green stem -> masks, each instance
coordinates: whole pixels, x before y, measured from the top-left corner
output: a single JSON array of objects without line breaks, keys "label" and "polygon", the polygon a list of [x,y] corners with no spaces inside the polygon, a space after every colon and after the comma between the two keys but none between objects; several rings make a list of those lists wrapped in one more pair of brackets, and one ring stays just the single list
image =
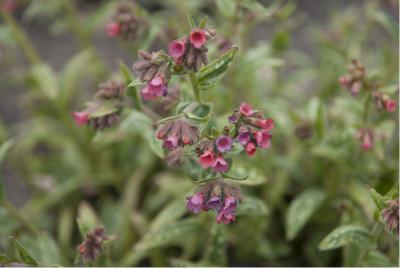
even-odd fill
[{"label": "green stem", "polygon": [[193,92],[194,96],[196,101],[201,104],[202,103],[201,98],[200,91],[198,87],[198,82],[194,73],[189,73],[189,76]]},{"label": "green stem", "polygon": [[68,0],[64,0],[62,3],[65,10],[68,22],[71,29],[71,30],[77,38],[81,47],[86,48],[90,47],[90,41],[87,33],[86,33],[84,28],[77,13],[77,11],[73,3],[73,1]]},{"label": "green stem", "polygon": [[[377,241],[382,230],[382,226],[381,226],[380,222],[376,222],[373,228],[371,236],[373,241],[377,243]],[[361,251],[361,252],[358,258],[357,262],[355,266],[358,267],[362,264],[361,263],[365,257],[369,252],[371,249],[372,248],[368,247]]]},{"label": "green stem", "polygon": [[41,62],[40,56],[39,55],[34,47],[27,37],[26,33],[24,32],[15,19],[9,12],[3,9],[1,9],[1,14],[5,23],[11,30],[18,44],[19,44],[25,55],[32,64],[36,64],[40,62]]},{"label": "green stem", "polygon": [[364,103],[364,105],[363,120],[364,124],[367,124],[368,123],[369,109],[370,104],[372,99],[372,93],[369,93]]},{"label": "green stem", "polygon": [[11,216],[16,220],[25,228],[35,236],[39,236],[40,232],[23,216],[20,213],[11,203],[4,199],[3,204],[4,207],[10,215]]}]

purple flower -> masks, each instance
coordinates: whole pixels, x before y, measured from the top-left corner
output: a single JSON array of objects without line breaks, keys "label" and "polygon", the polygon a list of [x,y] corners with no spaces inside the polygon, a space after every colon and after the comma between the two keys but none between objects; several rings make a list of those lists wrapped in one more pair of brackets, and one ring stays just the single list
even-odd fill
[{"label": "purple flower", "polygon": [[142,89],[141,93],[142,97],[146,100],[150,100],[161,96],[166,96],[167,94],[167,86],[161,76],[157,76],[151,80],[147,85],[146,87]]},{"label": "purple flower", "polygon": [[219,137],[218,137],[216,141],[216,144],[217,148],[220,152],[224,152],[229,151],[232,147],[232,139],[228,136],[223,135]]},{"label": "purple flower", "polygon": [[250,141],[250,137],[249,132],[241,132],[238,136],[238,141],[244,146]]},{"label": "purple flower", "polygon": [[238,116],[234,114],[233,114],[228,117],[228,121],[231,123],[236,123],[238,119]]},{"label": "purple flower", "polygon": [[218,223],[224,222],[222,223],[226,224],[229,224],[230,222],[235,221],[235,215],[237,203],[234,197],[230,195],[229,195],[225,197],[224,204],[223,208],[219,211],[216,219]]},{"label": "purple flower", "polygon": [[215,160],[213,166],[214,171],[219,172],[225,172],[227,171],[229,167],[228,164],[222,156],[218,156]]},{"label": "purple flower", "polygon": [[218,210],[220,209],[222,205],[222,201],[221,201],[219,196],[215,195],[212,195],[205,204],[204,209],[207,210]]},{"label": "purple flower", "polygon": [[203,207],[204,201],[204,194],[202,193],[197,193],[193,196],[189,197],[187,197],[187,209],[193,212],[193,213],[197,213],[201,211]]},{"label": "purple flower", "polygon": [[169,136],[164,140],[163,147],[169,149],[169,150],[173,150],[177,147],[178,143],[178,139],[177,136],[173,135]]}]

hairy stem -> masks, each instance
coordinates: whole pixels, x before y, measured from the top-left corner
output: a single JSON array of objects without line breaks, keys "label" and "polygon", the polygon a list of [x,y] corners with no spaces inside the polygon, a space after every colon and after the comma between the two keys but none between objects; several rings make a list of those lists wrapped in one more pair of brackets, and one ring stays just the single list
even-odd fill
[{"label": "hairy stem", "polygon": [[201,104],[202,103],[201,98],[200,91],[198,87],[198,82],[195,74],[194,73],[190,73],[189,76],[193,92],[194,96],[196,101]]},{"label": "hairy stem", "polygon": [[17,42],[25,55],[32,64],[36,64],[40,62],[41,62],[40,56],[39,55],[28,38],[26,34],[19,25],[18,23],[12,15],[7,11],[3,9],[0,9],[2,17],[5,23],[11,30]]}]

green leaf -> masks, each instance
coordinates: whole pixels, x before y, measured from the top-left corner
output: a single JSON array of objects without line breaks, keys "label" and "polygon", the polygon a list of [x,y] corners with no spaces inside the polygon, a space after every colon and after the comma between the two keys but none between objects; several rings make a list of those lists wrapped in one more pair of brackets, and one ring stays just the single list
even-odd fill
[{"label": "green leaf", "polygon": [[319,207],[325,199],[325,193],[318,189],[310,189],[303,192],[292,201],[288,209],[286,217],[286,236],[288,240],[293,240],[296,236],[305,225],[312,215]]},{"label": "green leaf", "polygon": [[29,81],[33,83],[34,87],[35,87],[45,96],[50,99],[55,99],[58,95],[58,87],[57,76],[56,74],[50,66],[46,64],[37,64],[33,66],[29,75]]},{"label": "green leaf", "polygon": [[122,76],[123,77],[125,82],[128,86],[129,88],[129,84],[132,82],[133,78],[132,74],[128,67],[126,65],[122,60],[119,60],[119,69]]},{"label": "green leaf", "polygon": [[397,265],[390,260],[386,255],[376,250],[372,250],[374,251],[369,251],[367,255],[364,258],[362,262],[362,266],[365,267],[398,267],[398,265]]},{"label": "green leaf", "polygon": [[198,85],[199,89],[204,90],[208,89],[212,87],[223,78],[223,76],[227,73],[229,66],[237,52],[238,48],[233,47],[223,54],[216,60],[207,66],[203,67],[197,74]]},{"label": "green leaf", "polygon": [[[100,103],[99,103],[95,110],[89,113],[91,118],[96,118],[101,117],[114,113],[118,111],[118,108],[115,101],[104,101]],[[96,103],[95,105],[97,105]]]},{"label": "green leaf", "polygon": [[199,28],[206,28],[207,23],[208,19],[208,16],[206,16],[200,21],[199,26]]},{"label": "green leaf", "polygon": [[170,203],[161,210],[156,217],[152,222],[150,228],[150,230],[154,231],[168,224],[170,224],[174,222],[186,213],[186,208],[184,204],[183,203],[181,198],[178,198]]},{"label": "green leaf", "polygon": [[12,237],[11,239],[13,243],[14,247],[17,251],[20,259],[22,263],[25,263],[30,265],[37,266],[38,264],[38,263],[33,257],[29,250],[22,245],[16,238]]},{"label": "green leaf", "polygon": [[129,114],[121,124],[120,129],[127,131],[132,134],[138,135],[142,137],[148,144],[150,149],[158,156],[163,159],[164,153],[162,147],[162,141],[156,139],[155,135],[155,131],[153,128],[153,123],[151,119],[146,115],[140,111],[132,110]]},{"label": "green leaf", "polygon": [[216,0],[216,4],[219,12],[225,17],[230,18],[234,16],[236,7],[236,1],[228,0]]},{"label": "green leaf", "polygon": [[188,8],[186,11],[186,12],[188,23],[188,24],[190,28],[191,29],[196,28],[196,24],[191,13],[190,12]]},{"label": "green leaf", "polygon": [[88,233],[97,227],[99,223],[99,221],[95,211],[94,210],[87,202],[83,202],[79,205],[78,210],[78,215],[77,222],[80,233],[83,239],[84,238],[85,238],[87,233]]},{"label": "green leaf", "polygon": [[37,261],[38,265],[43,266],[60,266],[61,259],[61,255],[60,250],[57,244],[53,238],[49,234],[42,232],[38,237],[24,236],[21,237],[20,240],[26,247],[30,249],[31,256]]},{"label": "green leaf", "polygon": [[326,125],[327,118],[326,111],[324,103],[320,102],[319,103],[316,118],[315,125],[316,133],[317,135],[320,139],[324,137],[325,133]]},{"label": "green leaf", "polygon": [[376,206],[378,210],[382,210],[385,206],[385,202],[389,199],[387,198],[386,198],[377,192],[375,189],[371,188],[369,191]]},{"label": "green leaf", "polygon": [[233,142],[231,150],[227,151],[225,154],[225,155],[230,156],[232,156],[240,154],[244,149],[244,148],[240,143],[235,141],[236,142]]},{"label": "green leaf", "polygon": [[236,183],[244,185],[259,185],[267,182],[267,178],[262,171],[255,167],[248,164],[242,163],[238,161],[234,163],[232,168],[227,173],[223,173],[222,175],[223,177],[237,180]]},{"label": "green leaf", "polygon": [[212,225],[210,235],[211,237],[207,244],[207,248],[206,248],[204,257],[201,262],[209,263],[213,266],[226,266],[227,262],[226,248],[227,238],[227,229],[222,225],[213,222]]},{"label": "green leaf", "polygon": [[196,122],[201,123],[207,122],[211,114],[211,109],[212,111],[211,105],[207,104],[202,104],[198,105],[190,111],[183,111],[183,113],[187,118]]},{"label": "green leaf", "polygon": [[237,211],[237,216],[241,215],[260,216],[264,216],[262,217],[268,216],[270,212],[268,207],[267,206],[265,201],[260,199],[248,196],[246,197],[245,197],[243,202],[238,206]]},{"label": "green leaf", "polygon": [[0,149],[0,165],[3,162],[7,154],[11,148],[14,144],[14,140],[12,139],[10,139],[1,144]]},{"label": "green leaf", "polygon": [[344,225],[338,227],[326,236],[321,242],[318,246],[319,250],[329,250],[341,247],[348,244],[354,243],[360,245],[367,245],[371,242],[371,238],[368,230],[361,226],[355,225]]}]

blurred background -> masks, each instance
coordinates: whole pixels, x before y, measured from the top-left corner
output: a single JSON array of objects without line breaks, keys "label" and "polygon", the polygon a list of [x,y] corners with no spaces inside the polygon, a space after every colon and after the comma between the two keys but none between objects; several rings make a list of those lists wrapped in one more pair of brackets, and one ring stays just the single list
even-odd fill
[{"label": "blurred background", "polygon": [[[70,113],[79,109],[98,90],[98,84],[111,78],[121,78],[118,65],[121,60],[130,68],[137,59],[137,50],[154,51],[167,48],[169,41],[187,34],[185,7],[189,8],[197,22],[207,15],[209,27],[217,29],[218,34],[210,49],[210,58],[217,57],[228,43],[239,46],[239,54],[232,68],[218,90],[208,93],[207,98],[214,101],[215,112],[221,120],[244,100],[264,109],[277,122],[273,148],[248,161],[267,178],[265,184],[244,190],[245,195],[259,199],[262,205],[238,220],[225,237],[224,251],[216,262],[206,259],[210,265],[245,266],[291,266],[392,265],[398,262],[398,237],[382,232],[375,251],[362,251],[359,247],[319,252],[318,243],[335,227],[345,223],[359,223],[372,232],[378,209],[368,191],[372,187],[383,195],[391,191],[398,180],[398,112],[388,115],[372,111],[368,125],[376,130],[374,152],[363,152],[355,135],[357,129],[363,126],[363,101],[351,97],[337,82],[352,59],[356,58],[363,62],[368,72],[393,99],[398,100],[398,1],[357,0],[257,1],[187,0],[149,0],[135,1],[135,14],[140,18],[137,35],[134,39],[120,40],[108,36],[104,28],[112,19],[119,1],[81,0],[17,0],[0,2],[16,6],[3,13],[0,30],[0,141],[7,144],[0,152],[2,164],[1,175],[6,200],[38,229],[44,231],[53,239],[43,242],[44,248],[55,243],[61,257],[41,257],[43,252],[36,250],[33,254],[53,264],[73,265],[80,238],[75,219],[87,204],[94,211],[110,235],[125,236],[117,242],[108,260],[96,265],[179,265],[202,264],[201,246],[211,242],[201,240],[202,229],[193,231],[193,237],[180,246],[160,243],[137,255],[131,255],[132,248],[143,242],[150,222],[160,226],[188,217],[184,210],[184,195],[193,187],[181,172],[167,167],[162,159],[149,150],[144,136],[128,124],[129,115],[122,120],[120,125],[99,135],[90,130],[76,127]],[[323,191],[324,200],[303,231],[288,236],[286,215],[292,201],[309,187]],[[28,227],[9,219],[10,209],[0,210],[0,251],[13,255],[8,239],[10,235],[20,236],[25,245],[32,245]],[[173,212],[175,216],[164,221],[158,216]],[[359,254],[369,257],[361,260],[352,256]],[[182,84],[182,93],[188,85]]]}]

